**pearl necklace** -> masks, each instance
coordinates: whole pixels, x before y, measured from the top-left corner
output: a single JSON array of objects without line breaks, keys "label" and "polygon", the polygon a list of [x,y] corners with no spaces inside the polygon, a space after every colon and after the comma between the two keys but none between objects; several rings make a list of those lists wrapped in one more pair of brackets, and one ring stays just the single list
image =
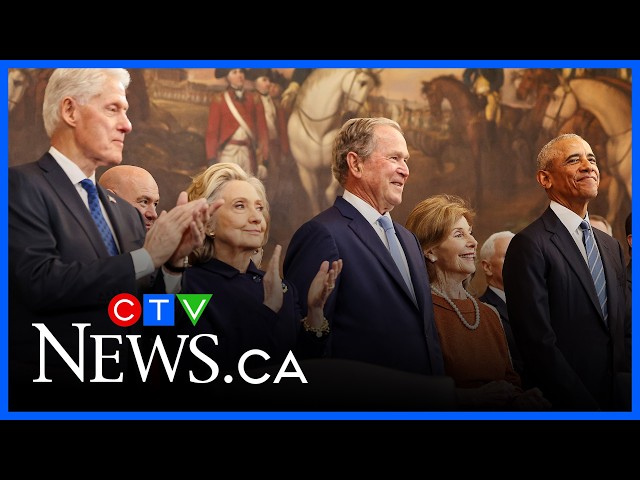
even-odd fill
[{"label": "pearl necklace", "polygon": [[447,302],[453,309],[461,321],[468,329],[473,330],[477,329],[479,325],[480,321],[480,314],[479,307],[476,301],[470,293],[463,288],[466,295],[472,302],[474,306],[475,312],[475,324],[472,325],[466,321],[462,314],[458,308],[454,303],[446,294],[435,287],[431,284],[431,290],[438,295],[444,298]]}]

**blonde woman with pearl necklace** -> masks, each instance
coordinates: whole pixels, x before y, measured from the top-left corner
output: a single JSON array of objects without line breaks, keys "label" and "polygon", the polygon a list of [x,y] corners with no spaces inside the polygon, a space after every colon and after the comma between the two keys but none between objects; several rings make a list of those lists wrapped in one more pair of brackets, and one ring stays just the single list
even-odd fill
[{"label": "blonde woman with pearl necklace", "polygon": [[445,365],[445,373],[455,380],[459,408],[479,410],[538,410],[552,407],[538,388],[523,390],[521,378],[513,367],[505,334],[497,311],[492,307],[476,299],[465,289],[476,269],[476,256],[477,242],[472,234],[474,212],[462,198],[454,195],[441,194],[432,196],[418,203],[408,216],[406,227],[416,234],[422,248],[429,277],[436,325],[440,339]]}]

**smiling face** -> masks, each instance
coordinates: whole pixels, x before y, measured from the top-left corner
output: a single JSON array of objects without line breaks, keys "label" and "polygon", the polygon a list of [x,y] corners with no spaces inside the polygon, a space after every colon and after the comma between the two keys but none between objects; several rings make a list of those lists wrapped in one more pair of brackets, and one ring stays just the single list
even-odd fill
[{"label": "smiling face", "polygon": [[357,188],[361,197],[382,214],[391,210],[402,202],[403,189],[409,176],[409,169],[407,162],[409,155],[406,141],[402,133],[390,126],[382,125],[376,128],[376,141],[375,148],[370,157],[359,165],[362,174]]},{"label": "smiling face", "polygon": [[105,83],[102,93],[91,98],[85,104],[81,104],[76,100],[68,97],[64,100],[63,113],[65,120],[73,125],[75,147],[82,152],[83,157],[98,166],[111,166],[121,164],[125,135],[132,131],[132,125],[127,116],[128,104],[123,86],[117,79],[109,78]]},{"label": "smiling face", "polygon": [[537,178],[538,182],[546,189],[548,197],[573,211],[582,217],[585,215],[588,202],[597,196],[600,179],[599,171],[594,153],[588,143],[579,137],[570,137],[557,141],[553,148],[554,154],[550,164],[544,169],[538,171]]},{"label": "smiling face", "polygon": [[220,198],[224,198],[225,202],[213,216],[211,230],[215,231],[215,239],[216,257],[222,260],[227,260],[242,254],[252,253],[263,245],[264,238],[267,227],[267,223],[264,210],[265,204],[254,187],[246,181],[236,180],[230,180],[222,189]]},{"label": "smiling face", "polygon": [[438,277],[443,279],[454,280],[461,282],[476,271],[476,267],[475,262],[477,243],[476,239],[472,236],[472,229],[465,217],[461,216],[456,221],[442,243],[432,249],[430,253],[435,259],[435,266],[438,273]]}]

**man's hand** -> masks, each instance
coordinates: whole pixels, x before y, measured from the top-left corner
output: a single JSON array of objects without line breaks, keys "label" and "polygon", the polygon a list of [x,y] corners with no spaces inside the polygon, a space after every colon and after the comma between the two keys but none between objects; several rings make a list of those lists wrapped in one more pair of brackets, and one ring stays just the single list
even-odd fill
[{"label": "man's hand", "polygon": [[147,232],[144,247],[149,253],[156,269],[168,261],[173,265],[181,268],[183,259],[204,242],[205,227],[214,211],[223,204],[225,200],[221,199],[209,205],[205,199],[199,199],[188,202],[186,192],[181,192],[175,207],[168,212],[164,211],[160,214],[151,229]]}]

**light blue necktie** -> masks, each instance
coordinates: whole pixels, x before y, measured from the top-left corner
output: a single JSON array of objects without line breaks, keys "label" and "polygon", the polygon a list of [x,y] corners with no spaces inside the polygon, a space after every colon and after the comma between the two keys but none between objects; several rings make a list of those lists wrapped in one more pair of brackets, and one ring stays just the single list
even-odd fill
[{"label": "light blue necktie", "polygon": [[415,294],[409,272],[405,266],[401,250],[401,246],[395,232],[392,221],[389,216],[380,216],[377,222],[381,225],[385,232],[389,246],[390,253],[404,279],[405,282],[411,293],[415,302]]},{"label": "light blue necktie", "polygon": [[594,283],[605,322],[607,324],[608,314],[606,287],[606,281],[602,261],[591,230],[590,225],[585,219],[580,223],[580,227],[583,231],[583,241],[585,245],[589,267]]},{"label": "light blue necktie", "polygon": [[118,255],[119,253],[111,231],[106,222],[101,210],[100,203],[96,187],[92,181],[88,179],[85,179],[80,182],[83,188],[87,191],[88,197],[88,201],[91,214],[110,255]]}]

